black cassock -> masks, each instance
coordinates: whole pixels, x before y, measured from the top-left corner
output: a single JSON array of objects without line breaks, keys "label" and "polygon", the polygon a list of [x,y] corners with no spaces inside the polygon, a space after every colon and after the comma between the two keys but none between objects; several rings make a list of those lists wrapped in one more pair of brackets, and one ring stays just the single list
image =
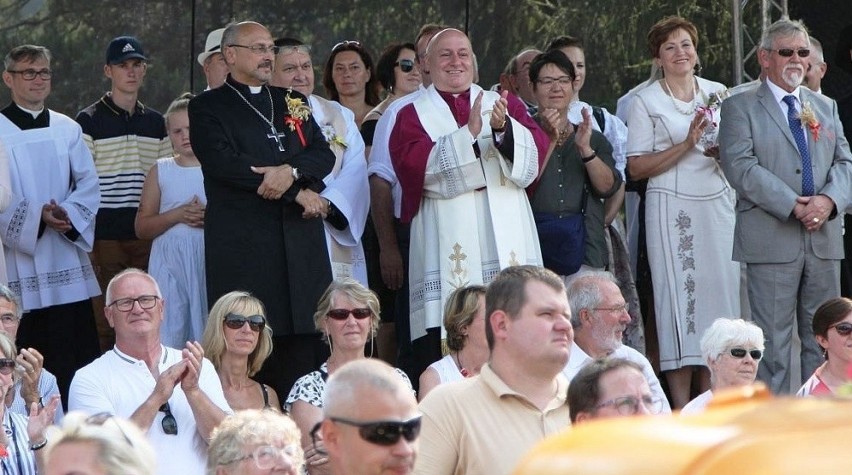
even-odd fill
[{"label": "black cassock", "polygon": [[[303,208],[294,201],[299,189],[309,188],[319,193],[325,186],[322,180],[333,168],[335,158],[312,115],[301,127],[306,146],[302,146],[300,137],[285,124],[288,109],[284,99],[287,94],[307,104],[307,99],[297,91],[264,86],[259,94],[251,95],[248,86],[236,82],[229,76],[227,81],[268,118],[270,118],[269,89],[274,106],[274,125],[285,150],[280,152],[269,125],[227,84],[199,95],[189,103],[190,135],[192,147],[201,164],[208,203],[205,218],[205,249],[208,302],[210,306],[222,295],[233,290],[248,290],[265,304],[268,320],[276,336],[315,333],[313,314],[320,296],[332,279],[322,218],[302,219]],[[264,175],[254,173],[250,167],[278,166],[283,164],[297,168],[301,176],[279,200],[266,200],[256,193]]]}]

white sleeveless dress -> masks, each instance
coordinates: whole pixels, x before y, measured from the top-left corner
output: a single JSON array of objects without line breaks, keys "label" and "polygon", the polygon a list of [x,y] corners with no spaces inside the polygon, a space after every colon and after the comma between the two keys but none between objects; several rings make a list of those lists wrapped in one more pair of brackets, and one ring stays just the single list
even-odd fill
[{"label": "white sleeveless dress", "polygon": [[[159,284],[165,303],[165,317],[160,331],[162,344],[174,348],[183,348],[188,340],[201,341],[207,318],[207,305],[203,229],[179,223],[153,240],[149,263],[149,272]],[[158,179],[161,194],[159,212],[162,213],[187,203],[195,194],[206,205],[201,167],[183,167],[177,164],[173,158],[162,158],[157,161]]]}]

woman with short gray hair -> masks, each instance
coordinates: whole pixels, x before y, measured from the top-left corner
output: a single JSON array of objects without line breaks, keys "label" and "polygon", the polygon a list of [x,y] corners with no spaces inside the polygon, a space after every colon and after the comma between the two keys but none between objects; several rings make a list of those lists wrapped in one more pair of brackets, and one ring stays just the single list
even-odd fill
[{"label": "woman with short gray hair", "polygon": [[764,335],[762,329],[750,322],[739,319],[717,318],[705,332],[700,341],[702,356],[710,370],[711,388],[691,401],[682,409],[681,414],[690,414],[702,412],[712,398],[714,391],[752,384],[756,377],[759,363],[763,355],[764,345]]}]

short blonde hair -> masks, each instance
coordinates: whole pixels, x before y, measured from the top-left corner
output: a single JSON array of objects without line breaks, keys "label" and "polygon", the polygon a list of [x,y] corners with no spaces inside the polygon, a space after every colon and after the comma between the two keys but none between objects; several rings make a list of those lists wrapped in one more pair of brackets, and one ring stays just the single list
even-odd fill
[{"label": "short blonde hair", "polygon": [[[222,357],[226,350],[223,326],[225,317],[230,313],[235,313],[246,316],[259,315],[266,317],[265,310],[262,302],[248,292],[242,291],[233,291],[224,295],[217,300],[210,311],[202,339],[202,345],[206,356],[218,371],[221,365]],[[272,330],[267,319],[266,324],[258,337],[257,345],[248,358],[248,376],[254,376],[261,368],[273,350],[272,335]]]},{"label": "short blonde hair", "polygon": [[45,458],[49,461],[56,448],[64,444],[77,443],[92,443],[97,449],[98,462],[106,471],[107,475],[154,475],[156,471],[155,452],[146,437],[136,425],[122,418],[106,413],[89,416],[81,412],[72,412],[64,416],[61,427],[53,426],[49,428],[46,437],[49,442],[45,450]]},{"label": "short blonde hair", "polygon": [[326,343],[328,343],[328,337],[324,323],[327,316],[328,311],[332,309],[333,301],[333,296],[337,293],[345,295],[354,302],[363,303],[370,309],[372,314],[370,318],[370,336],[375,338],[380,322],[380,306],[379,299],[373,291],[365,287],[355,279],[349,278],[343,278],[338,280],[334,280],[324,292],[321,297],[317,305],[317,310],[314,315],[315,328],[322,333],[325,338]]},{"label": "short blonde hair", "polygon": [[443,322],[447,335],[446,341],[449,349],[456,352],[461,351],[464,347],[466,342],[467,336],[461,332],[472,323],[479,307],[479,296],[485,297],[486,287],[481,285],[470,285],[472,286],[462,287],[455,290],[451,293],[445,305]]},{"label": "short blonde hair", "polygon": [[246,448],[253,445],[260,445],[271,444],[281,437],[287,445],[293,444],[297,450],[292,460],[295,467],[301,467],[304,462],[304,456],[301,444],[301,435],[299,429],[290,417],[272,410],[245,410],[236,412],[224,419],[220,425],[213,431],[209,447],[206,474],[214,475],[218,467],[231,464],[244,458]]}]

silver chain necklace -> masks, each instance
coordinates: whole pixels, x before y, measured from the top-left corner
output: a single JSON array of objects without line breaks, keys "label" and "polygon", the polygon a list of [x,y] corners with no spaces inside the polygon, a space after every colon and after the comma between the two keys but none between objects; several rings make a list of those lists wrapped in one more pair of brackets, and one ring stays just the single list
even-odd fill
[{"label": "silver chain necklace", "polygon": [[272,100],[271,93],[267,86],[266,89],[270,102],[272,120],[265,118],[267,117],[256,108],[241,94],[239,90],[226,81],[225,84],[233,90],[243,102],[247,105],[270,127],[271,133],[266,135],[268,138],[276,142],[279,151],[285,151],[284,146],[281,139],[287,135],[284,133],[279,133],[275,127],[273,122],[274,118],[274,101]]}]

